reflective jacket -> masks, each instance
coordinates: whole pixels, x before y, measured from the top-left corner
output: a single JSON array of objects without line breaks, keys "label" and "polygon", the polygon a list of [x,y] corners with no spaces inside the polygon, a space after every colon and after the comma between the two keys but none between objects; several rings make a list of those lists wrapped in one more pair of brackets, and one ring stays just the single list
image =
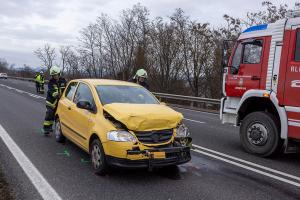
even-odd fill
[{"label": "reflective jacket", "polygon": [[54,109],[56,109],[58,101],[63,92],[65,88],[67,83],[65,79],[63,78],[59,78],[59,80],[53,79],[53,78],[49,80],[48,87],[46,102],[46,106],[48,106]]},{"label": "reflective jacket", "polygon": [[35,76],[35,82],[40,83],[44,83],[44,76],[40,74],[39,74]]}]

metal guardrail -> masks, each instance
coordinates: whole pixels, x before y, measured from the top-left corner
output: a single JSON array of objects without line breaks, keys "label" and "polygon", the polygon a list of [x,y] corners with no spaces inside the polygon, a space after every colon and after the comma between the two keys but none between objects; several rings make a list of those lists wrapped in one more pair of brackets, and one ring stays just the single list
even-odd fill
[{"label": "metal guardrail", "polygon": [[[171,94],[163,93],[151,92],[161,101],[163,100],[161,99],[169,100],[182,101],[189,102],[190,107],[193,108],[195,107],[195,103],[200,103],[208,105],[212,105],[219,106],[220,104],[220,100],[218,99],[203,98],[201,97],[187,96]],[[8,76],[8,78],[19,80],[34,82],[36,81],[32,78],[30,78],[16,77]],[[47,82],[46,80],[45,82]]]},{"label": "metal guardrail", "polygon": [[[8,78],[13,79],[26,81],[35,82],[35,79],[31,78],[17,77],[8,76]],[[45,82],[47,82],[46,79]]]},{"label": "metal guardrail", "polygon": [[187,96],[171,94],[163,93],[159,93],[153,92],[154,95],[160,98],[171,99],[177,100],[188,101],[200,103],[207,103],[216,105],[220,105],[220,100],[218,99],[200,98],[202,97]]}]

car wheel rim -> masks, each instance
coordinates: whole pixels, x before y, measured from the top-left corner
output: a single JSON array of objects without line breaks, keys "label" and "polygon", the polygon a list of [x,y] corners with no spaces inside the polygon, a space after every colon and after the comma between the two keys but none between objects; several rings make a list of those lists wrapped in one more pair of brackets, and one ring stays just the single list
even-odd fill
[{"label": "car wheel rim", "polygon": [[92,160],[94,168],[97,169],[100,167],[101,163],[101,153],[100,149],[98,145],[94,145],[92,151]]},{"label": "car wheel rim", "polygon": [[253,123],[247,130],[247,138],[251,145],[261,146],[265,145],[268,139],[268,131],[266,127],[260,123]]},{"label": "car wheel rim", "polygon": [[55,125],[55,134],[56,138],[59,138],[61,134],[60,132],[61,130],[60,122],[58,120]]}]

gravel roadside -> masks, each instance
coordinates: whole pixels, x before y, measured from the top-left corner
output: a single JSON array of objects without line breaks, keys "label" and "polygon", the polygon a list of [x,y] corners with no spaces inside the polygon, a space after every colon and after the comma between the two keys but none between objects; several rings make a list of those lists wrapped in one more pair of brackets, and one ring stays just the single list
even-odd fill
[{"label": "gravel roadside", "polygon": [[12,192],[9,187],[1,171],[1,168],[0,171],[0,200],[12,200],[14,199],[12,195]]}]

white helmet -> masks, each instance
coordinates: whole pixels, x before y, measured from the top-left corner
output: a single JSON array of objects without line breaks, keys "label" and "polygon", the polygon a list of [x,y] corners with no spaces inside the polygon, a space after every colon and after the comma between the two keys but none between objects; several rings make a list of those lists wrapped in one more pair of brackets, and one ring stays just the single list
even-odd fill
[{"label": "white helmet", "polygon": [[52,66],[50,69],[50,75],[52,76],[60,74],[61,70],[58,66]]}]

